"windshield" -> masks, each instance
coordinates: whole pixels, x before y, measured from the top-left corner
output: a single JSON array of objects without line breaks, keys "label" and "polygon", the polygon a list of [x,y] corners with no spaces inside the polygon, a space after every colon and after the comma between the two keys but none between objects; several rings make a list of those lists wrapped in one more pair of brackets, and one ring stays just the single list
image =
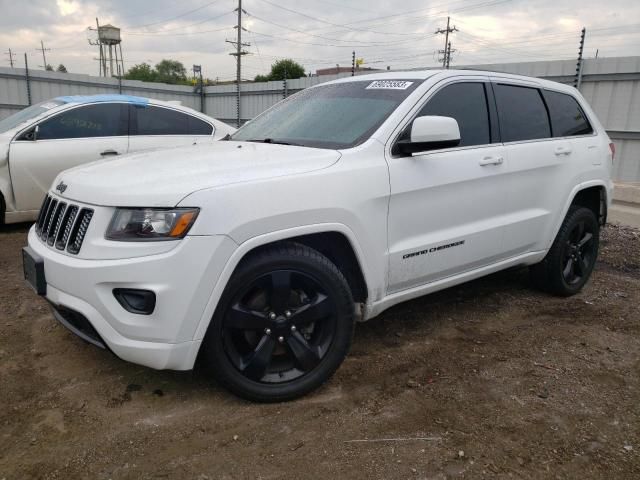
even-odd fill
[{"label": "windshield", "polygon": [[231,140],[289,144],[310,147],[340,149],[353,147],[367,140],[384,121],[417,86],[420,81],[390,80],[368,80],[325,85],[307,89],[284,100],[246,124],[231,136]]},{"label": "windshield", "polygon": [[14,128],[27,121],[34,118],[51,109],[64,104],[64,102],[56,100],[49,100],[28,107],[0,121],[0,133],[3,133]]}]

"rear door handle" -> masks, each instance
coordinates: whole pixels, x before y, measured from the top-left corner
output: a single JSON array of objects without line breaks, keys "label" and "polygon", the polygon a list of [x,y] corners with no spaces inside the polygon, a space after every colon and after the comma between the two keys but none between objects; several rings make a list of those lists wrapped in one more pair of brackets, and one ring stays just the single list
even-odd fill
[{"label": "rear door handle", "polygon": [[101,156],[120,155],[119,154],[116,150],[110,149],[108,149],[100,153]]},{"label": "rear door handle", "polygon": [[498,165],[502,164],[504,160],[502,156],[488,156],[483,158],[483,159],[479,161],[479,165],[482,166],[494,165]]},{"label": "rear door handle", "polygon": [[569,147],[557,147],[554,151],[554,152],[556,156],[565,155],[569,155],[572,153],[572,149]]}]

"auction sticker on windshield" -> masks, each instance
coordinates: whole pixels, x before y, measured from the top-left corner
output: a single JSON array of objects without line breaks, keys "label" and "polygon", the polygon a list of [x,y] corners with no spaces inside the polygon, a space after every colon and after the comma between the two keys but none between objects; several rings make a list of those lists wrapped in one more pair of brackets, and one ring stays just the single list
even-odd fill
[{"label": "auction sticker on windshield", "polygon": [[365,89],[384,89],[405,90],[414,83],[410,81],[402,81],[382,80],[379,81],[375,81],[368,85]]}]

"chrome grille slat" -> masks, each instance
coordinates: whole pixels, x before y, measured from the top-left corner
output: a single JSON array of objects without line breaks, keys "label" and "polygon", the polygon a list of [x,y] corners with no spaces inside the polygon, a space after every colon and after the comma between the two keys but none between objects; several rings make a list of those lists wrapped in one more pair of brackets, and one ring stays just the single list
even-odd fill
[{"label": "chrome grille slat", "polygon": [[60,230],[55,245],[58,250],[63,250],[66,248],[69,237],[78,211],[78,207],[74,205],[70,205],[65,213],[65,217],[63,221],[63,226]]},{"label": "chrome grille slat", "polygon": [[37,229],[37,233],[40,234],[44,225],[46,216],[47,215],[52,198],[48,196],[47,195],[44,202],[39,215],[38,222],[36,229]]},{"label": "chrome grille slat", "polygon": [[58,200],[51,195],[47,195],[40,210],[35,227],[37,236],[47,245],[61,251],[65,250],[72,255],[77,255],[81,248],[95,210],[89,208],[85,208]]},{"label": "chrome grille slat", "polygon": [[75,224],[68,242],[67,251],[73,254],[77,254],[80,250],[90,222],[93,215],[93,210],[85,208],[83,208],[79,213]]},{"label": "chrome grille slat", "polygon": [[48,235],[47,243],[49,246],[53,246],[59,232],[64,215],[67,206],[65,202],[60,202],[54,215],[52,219],[53,230],[50,231]]},{"label": "chrome grille slat", "polygon": [[55,198],[50,203],[46,214],[44,223],[41,235],[42,240],[46,243],[48,233],[51,227],[51,223],[53,215],[56,209],[58,202]]}]

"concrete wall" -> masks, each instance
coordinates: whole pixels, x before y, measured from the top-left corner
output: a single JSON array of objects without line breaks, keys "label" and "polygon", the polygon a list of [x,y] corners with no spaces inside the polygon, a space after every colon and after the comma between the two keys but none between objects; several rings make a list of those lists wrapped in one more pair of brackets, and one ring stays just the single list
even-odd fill
[{"label": "concrete wall", "polygon": [[[640,181],[640,56],[612,58],[587,59],[584,64],[581,91],[592,106],[616,145],[616,159],[614,165],[614,178],[619,181]],[[206,87],[204,99],[189,86],[180,86],[124,80],[120,85],[117,79],[39,71],[30,71],[29,87],[32,104],[61,95],[108,93],[121,93],[149,97],[165,100],[179,100],[185,105],[200,110],[203,99],[205,113],[234,125],[236,121],[236,86],[232,84]],[[571,85],[575,71],[575,60],[474,65],[461,68],[498,71],[540,77]],[[242,83],[241,88],[241,122],[249,120],[282,99],[284,95],[284,84],[280,81],[259,83]],[[25,70],[0,67],[0,120],[29,104]],[[349,73],[316,77],[308,77],[287,81],[287,96],[316,84],[351,75]]]}]

